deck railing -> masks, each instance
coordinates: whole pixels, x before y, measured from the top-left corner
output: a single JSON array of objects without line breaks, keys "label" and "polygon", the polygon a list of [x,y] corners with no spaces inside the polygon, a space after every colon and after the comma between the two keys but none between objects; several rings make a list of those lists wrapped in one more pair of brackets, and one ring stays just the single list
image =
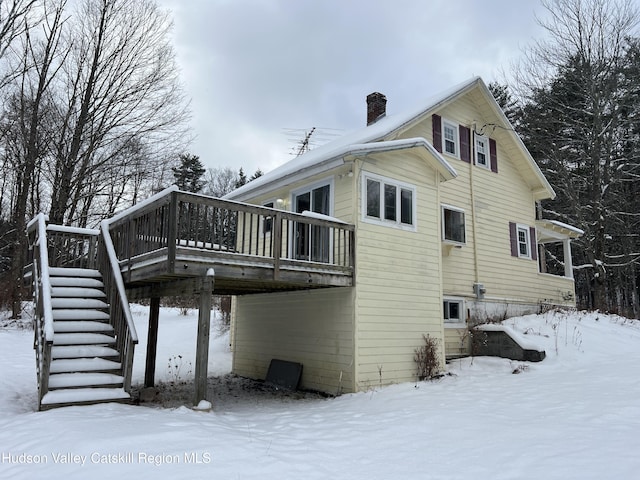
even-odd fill
[{"label": "deck railing", "polygon": [[130,392],[134,351],[138,341],[136,329],[132,318],[119,264],[108,229],[108,222],[102,221],[97,250],[97,265],[101,274],[107,296],[107,301],[110,306],[110,323],[115,332],[117,350],[120,354],[123,382],[125,391]]},{"label": "deck railing", "polygon": [[33,284],[35,308],[34,315],[34,348],[36,352],[36,359],[38,390],[38,405],[40,405],[43,397],[48,391],[48,384],[54,331],[52,311],[48,253],[47,244],[47,229],[45,216],[41,213],[28,224],[27,231],[32,259],[31,279]]},{"label": "deck railing", "polygon": [[206,196],[168,189],[140,206],[133,207],[110,221],[110,230],[118,259],[125,262],[166,247],[170,271],[176,260],[176,250],[183,247],[194,248],[227,256],[249,257],[273,267],[276,279],[281,266],[304,262],[319,268],[324,266],[353,272],[354,262],[354,226],[317,214],[298,214],[275,209],[219,199]]},{"label": "deck railing", "polygon": [[31,265],[36,307],[34,319],[35,343],[37,362],[40,400],[48,391],[49,368],[51,361],[51,349],[53,342],[53,321],[51,301],[50,267],[97,269],[101,273],[109,306],[110,324],[114,328],[117,349],[120,354],[121,366],[125,390],[130,391],[134,347],[138,342],[137,335],[130,311],[119,264],[108,231],[108,223],[101,224],[102,231],[106,236],[101,236],[99,230],[88,229],[46,224],[46,217],[41,213],[29,223],[27,232],[31,249]]}]

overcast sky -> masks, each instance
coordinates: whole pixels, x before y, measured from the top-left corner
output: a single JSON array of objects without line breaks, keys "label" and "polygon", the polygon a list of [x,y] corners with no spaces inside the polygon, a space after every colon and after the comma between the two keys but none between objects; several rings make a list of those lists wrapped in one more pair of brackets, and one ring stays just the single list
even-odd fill
[{"label": "overcast sky", "polygon": [[[317,141],[325,141],[330,133],[345,133],[366,124],[366,95],[376,90],[386,95],[388,114],[416,107],[421,100],[479,74],[487,82],[498,79],[520,55],[522,48],[543,34],[534,17],[544,13],[539,0],[185,0],[158,0],[161,6],[170,10],[174,21],[174,42],[185,88],[192,101],[194,141],[190,152],[198,155],[206,167],[242,167],[249,175],[259,168],[266,172],[292,158],[296,145],[312,127],[318,127]],[[287,133],[286,129],[300,129],[296,134]]]}]

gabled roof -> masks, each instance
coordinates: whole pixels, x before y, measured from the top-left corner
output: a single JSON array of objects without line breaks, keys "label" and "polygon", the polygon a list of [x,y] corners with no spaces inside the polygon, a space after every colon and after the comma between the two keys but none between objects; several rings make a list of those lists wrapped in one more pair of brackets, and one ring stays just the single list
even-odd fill
[{"label": "gabled roof", "polygon": [[[540,170],[497,103],[480,77],[475,77],[438,94],[425,101],[420,108],[397,114],[384,116],[369,126],[359,129],[297,157],[228,194],[223,198],[244,200],[334,168],[344,163],[344,157],[359,150],[366,144],[369,149],[381,150],[390,146],[401,148],[407,145],[390,143],[401,133],[471,90],[479,88],[501,122],[503,127],[508,130],[527,161],[527,165],[536,181],[533,189],[535,198],[552,198],[556,195]],[[427,140],[421,137],[409,139],[402,141],[419,142],[436,160],[434,167],[446,178],[452,178],[456,176],[455,170]]]}]

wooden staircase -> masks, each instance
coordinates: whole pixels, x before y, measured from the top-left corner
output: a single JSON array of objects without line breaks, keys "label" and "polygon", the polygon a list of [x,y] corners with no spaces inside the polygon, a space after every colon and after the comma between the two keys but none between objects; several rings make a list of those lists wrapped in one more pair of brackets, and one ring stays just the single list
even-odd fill
[{"label": "wooden staircase", "polygon": [[124,379],[122,375],[121,354],[117,348],[114,328],[109,323],[110,316],[105,289],[100,272],[96,270],[83,268],[50,268],[51,300],[54,331],[48,381],[48,390],[41,400],[41,408],[46,409],[60,406],[90,404],[114,401],[128,403],[131,399],[129,394],[124,390]]}]

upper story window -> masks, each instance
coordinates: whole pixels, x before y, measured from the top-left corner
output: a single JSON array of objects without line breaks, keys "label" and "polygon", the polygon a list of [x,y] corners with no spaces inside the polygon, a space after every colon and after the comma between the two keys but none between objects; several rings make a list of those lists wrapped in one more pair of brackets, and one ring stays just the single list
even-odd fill
[{"label": "upper story window", "polygon": [[475,138],[475,164],[488,169],[490,168],[490,153],[489,140],[486,136],[476,135]]},{"label": "upper story window", "polygon": [[450,242],[463,244],[466,242],[465,229],[465,215],[463,210],[448,206],[442,206],[442,230],[443,240]]},{"label": "upper story window", "polygon": [[459,146],[458,148],[459,140],[458,127],[457,125],[443,119],[442,124],[442,136],[443,140],[444,152],[449,154],[453,156],[459,156]]},{"label": "upper story window", "polygon": [[371,223],[377,223],[415,230],[415,187],[407,184],[372,174],[364,174],[363,179],[363,189],[365,193],[365,202],[363,202],[363,218]]},{"label": "upper story window", "polygon": [[466,163],[472,163],[498,174],[498,161],[496,140],[476,132],[475,126],[473,132],[470,126],[461,125],[442,118],[440,115],[432,114],[432,140],[434,148],[439,152],[448,154],[457,158]]}]

